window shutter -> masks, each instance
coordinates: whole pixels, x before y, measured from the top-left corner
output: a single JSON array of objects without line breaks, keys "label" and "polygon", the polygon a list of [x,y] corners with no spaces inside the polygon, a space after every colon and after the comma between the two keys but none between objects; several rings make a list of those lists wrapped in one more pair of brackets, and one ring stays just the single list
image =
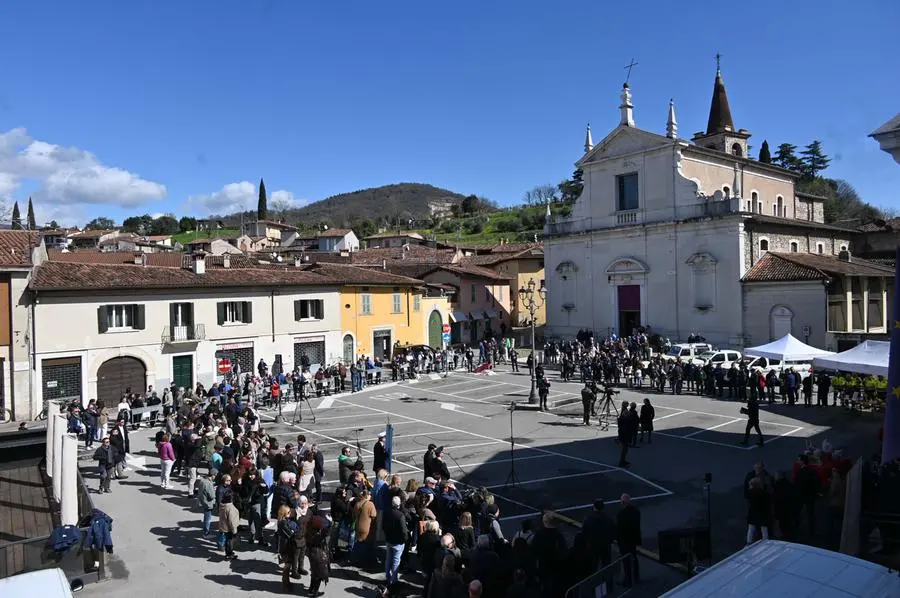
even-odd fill
[{"label": "window shutter", "polygon": [[301,304],[300,300],[295,300],[294,303],[294,313],[295,321],[297,321],[301,320]]},{"label": "window shutter", "polygon": [[[169,307],[170,316],[169,323],[170,327],[173,328],[177,325],[176,317],[177,303],[171,303]],[[169,333],[174,335],[174,329]]]},{"label": "window shutter", "polygon": [[145,330],[145,305],[134,305],[134,317],[133,328],[137,330]]},{"label": "window shutter", "polygon": [[244,323],[252,323],[252,302],[246,301],[244,304],[243,313],[244,311]]},{"label": "window shutter", "polygon": [[218,302],[217,305],[217,321],[220,326],[225,323],[226,309],[226,304],[223,302]]},{"label": "window shutter", "polygon": [[98,332],[102,334],[107,332],[108,328],[108,310],[107,306],[99,306],[98,309]]},{"label": "window shutter", "polygon": [[317,310],[316,317],[319,319],[324,319],[324,300],[317,300],[316,302]]}]

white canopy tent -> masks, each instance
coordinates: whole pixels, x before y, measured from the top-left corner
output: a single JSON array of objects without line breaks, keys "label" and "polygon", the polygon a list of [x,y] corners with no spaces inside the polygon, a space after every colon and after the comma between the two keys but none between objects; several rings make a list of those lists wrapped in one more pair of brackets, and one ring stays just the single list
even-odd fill
[{"label": "white canopy tent", "polygon": [[787,360],[792,361],[813,360],[814,358],[831,356],[835,355],[834,353],[816,348],[808,345],[797,339],[790,334],[788,334],[783,337],[764,345],[748,348],[743,351],[745,355],[753,357],[765,357],[771,359]]},{"label": "white canopy tent", "polygon": [[837,370],[869,375],[876,375],[887,376],[890,353],[890,342],[867,340],[853,348],[830,356],[816,358],[813,363],[814,368]]}]

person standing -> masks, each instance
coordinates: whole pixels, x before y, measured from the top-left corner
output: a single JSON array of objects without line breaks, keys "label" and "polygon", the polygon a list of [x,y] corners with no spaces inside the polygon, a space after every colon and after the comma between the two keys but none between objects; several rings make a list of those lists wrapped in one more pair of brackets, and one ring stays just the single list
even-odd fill
[{"label": "person standing", "polygon": [[623,401],[621,409],[617,421],[617,436],[620,447],[620,457],[618,467],[629,467],[630,463],[626,459],[632,436],[631,431],[631,419],[629,413],[629,402]]},{"label": "person standing", "polygon": [[764,489],[762,480],[758,477],[750,478],[746,494],[748,504],[746,544],[748,545],[754,542],[758,530],[763,540],[768,540],[772,514],[772,499],[769,493]]},{"label": "person standing", "polygon": [[803,378],[801,382],[803,398],[805,407],[812,407],[813,378],[812,374],[808,374],[806,378]]},{"label": "person standing", "polygon": [[240,515],[234,503],[235,498],[231,489],[227,488],[222,492],[219,510],[219,531],[225,535],[225,558],[228,560],[235,560],[237,556],[234,551],[234,540],[237,534],[240,521]]},{"label": "person standing", "polygon": [[548,402],[550,383],[543,375],[537,381],[540,405],[540,411],[548,411]]},{"label": "person standing", "polygon": [[112,477],[115,475],[118,458],[119,449],[111,444],[109,436],[101,440],[101,446],[94,452],[94,458],[98,463],[98,467],[100,475],[100,483],[99,492],[111,493],[110,485]]},{"label": "person standing", "polygon": [[373,471],[376,473],[382,469],[389,471],[390,458],[385,443],[386,432],[379,432],[376,443],[373,448]]},{"label": "person standing", "polygon": [[827,406],[827,399],[831,384],[831,378],[827,373],[823,372],[818,374],[816,383],[817,389],[817,406]]},{"label": "person standing", "polygon": [[624,577],[624,586],[629,587],[640,580],[638,554],[636,549],[642,544],[641,517],[640,511],[632,504],[630,495],[622,494],[620,500],[622,507],[617,515],[616,524],[616,539],[622,556],[631,556],[623,561]]},{"label": "person standing", "polygon": [[204,536],[208,536],[212,533],[211,528],[212,516],[216,503],[216,490],[214,484],[215,473],[211,469],[206,476],[201,477],[197,486],[197,504],[203,512],[203,520],[202,527]]},{"label": "person standing", "polygon": [[386,590],[385,595],[389,594],[397,584],[399,568],[409,533],[405,514],[401,511],[401,496],[392,496],[390,508],[385,514],[382,526],[387,550],[385,561]]},{"label": "person standing", "polygon": [[645,398],[640,410],[640,441],[643,442],[645,431],[647,435],[647,444],[651,444],[652,442],[653,421],[655,418],[655,410],[651,403],[649,398]]},{"label": "person standing", "polygon": [[758,436],[757,446],[764,446],[764,439],[759,426],[759,406],[757,401],[752,398],[748,400],[747,406],[740,409],[740,412],[748,416],[744,438],[741,444],[746,445],[748,444],[750,433],[753,428],[756,432]]},{"label": "person standing", "polygon": [[157,446],[161,466],[160,477],[161,487],[165,489],[169,489],[169,479],[173,465],[175,461],[175,455],[169,434],[163,434]]},{"label": "person standing", "polygon": [[639,429],[640,431],[640,417],[637,411],[637,404],[633,402],[630,405],[628,415],[629,415],[631,439],[631,448],[637,448]]},{"label": "person standing", "polygon": [[583,409],[583,424],[589,427],[590,423],[591,408],[593,403],[596,398],[595,392],[590,381],[585,381],[585,385],[581,392],[581,398]]}]

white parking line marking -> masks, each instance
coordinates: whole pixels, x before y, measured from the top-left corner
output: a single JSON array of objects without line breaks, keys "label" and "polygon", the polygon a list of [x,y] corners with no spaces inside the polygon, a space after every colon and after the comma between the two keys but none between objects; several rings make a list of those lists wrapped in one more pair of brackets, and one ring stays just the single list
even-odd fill
[{"label": "white parking line marking", "polygon": [[440,403],[441,409],[452,411],[452,412],[466,415],[484,419],[489,419],[489,417],[473,413],[468,412],[458,409],[457,405],[450,403]]},{"label": "white parking line marking", "polygon": [[[681,410],[682,412],[703,415],[725,419],[729,419],[733,416],[727,415],[707,412],[692,410]],[[776,422],[764,421],[760,421],[761,424],[772,425],[782,427],[792,428],[797,425],[794,423],[788,424]],[[677,408],[659,405],[654,405],[655,408],[669,410],[680,410]]]},{"label": "white parking line marking", "polygon": [[320,403],[317,408],[318,409],[326,409],[331,408],[334,402],[334,398],[324,398]]},{"label": "white parking line marking", "polygon": [[733,419],[726,422],[693,432],[682,437],[685,438],[691,438],[700,434],[718,429],[736,423],[743,421],[742,419]]},{"label": "white parking line marking", "polygon": [[[565,454],[559,452],[538,447],[530,447],[527,445],[516,443],[522,448],[528,448],[567,459],[601,467],[611,467],[608,464],[584,458]],[[441,428],[451,431],[472,436],[478,438],[503,442],[498,439],[484,435],[466,431],[439,424],[422,420],[417,420],[424,424]],[[649,480],[626,469],[621,469],[622,472],[662,492],[667,492],[671,495],[673,492]],[[401,415],[364,405],[360,405],[361,407],[390,416],[399,416]],[[403,416],[412,419],[416,419],[408,416]]]}]

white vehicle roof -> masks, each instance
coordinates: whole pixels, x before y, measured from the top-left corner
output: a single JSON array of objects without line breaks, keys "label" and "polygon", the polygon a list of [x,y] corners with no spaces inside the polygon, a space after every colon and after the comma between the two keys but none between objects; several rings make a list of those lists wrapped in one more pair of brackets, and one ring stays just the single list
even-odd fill
[{"label": "white vehicle roof", "polygon": [[693,598],[710,597],[747,598],[855,598],[892,598],[900,596],[900,577],[882,566],[839,553],[803,545],[765,539],[738,552],[663,595],[663,598]]},{"label": "white vehicle roof", "polygon": [[73,595],[68,581],[64,572],[59,568],[34,571],[0,579],[0,596],[11,598],[21,598],[37,596],[44,598],[69,598]]}]

